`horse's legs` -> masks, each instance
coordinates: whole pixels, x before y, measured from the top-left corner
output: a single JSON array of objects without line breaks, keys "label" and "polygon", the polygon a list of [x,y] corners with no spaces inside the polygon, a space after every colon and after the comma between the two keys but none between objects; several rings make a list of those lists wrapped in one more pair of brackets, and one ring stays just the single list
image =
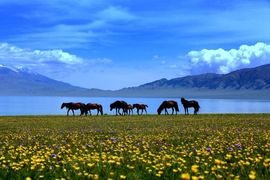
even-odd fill
[{"label": "horse's legs", "polygon": [[85,114],[83,109],[80,109],[80,116],[84,115],[82,114],[88,115],[86,114]]},{"label": "horse's legs", "polygon": [[67,114],[68,117],[69,113],[70,109],[68,109]]},{"label": "horse's legs", "polygon": [[118,109],[117,114],[122,115],[120,112],[120,108],[116,108]]},{"label": "horse's legs", "polygon": [[73,116],[75,116],[74,111],[75,110],[71,109],[73,113]]},{"label": "horse's legs", "polygon": [[189,116],[189,112],[187,107],[187,113]]},{"label": "horse's legs", "polygon": [[172,116],[174,113],[174,108],[172,108]]},{"label": "horse's legs", "polygon": [[198,111],[194,106],[194,115],[197,115],[197,111]]},{"label": "horse's legs", "polygon": [[168,112],[166,107],[165,110],[165,115],[168,115]]},{"label": "horse's legs", "polygon": [[88,114],[88,110],[84,110],[84,112],[83,112],[85,115],[86,117]]}]

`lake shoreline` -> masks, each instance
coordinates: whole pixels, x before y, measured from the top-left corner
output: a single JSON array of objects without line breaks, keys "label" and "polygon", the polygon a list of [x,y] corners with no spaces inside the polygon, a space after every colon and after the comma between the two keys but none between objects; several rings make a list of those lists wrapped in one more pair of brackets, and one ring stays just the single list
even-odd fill
[{"label": "lake shoreline", "polygon": [[76,93],[61,94],[57,93],[57,94],[49,91],[45,94],[46,93],[38,94],[30,94],[32,93],[24,94],[16,94],[10,93],[4,94],[0,94],[0,97],[8,97],[6,96],[21,97],[29,96],[34,97],[78,97],[93,98],[91,97],[98,98],[96,97],[105,98],[179,98],[183,97],[187,98],[208,99],[243,99],[250,100],[248,99],[265,100],[270,100],[270,90],[229,90],[217,89],[213,90],[209,89],[199,89],[193,88],[189,89],[177,88],[169,88],[147,89],[124,88],[119,90],[92,90],[87,93],[80,94]]}]

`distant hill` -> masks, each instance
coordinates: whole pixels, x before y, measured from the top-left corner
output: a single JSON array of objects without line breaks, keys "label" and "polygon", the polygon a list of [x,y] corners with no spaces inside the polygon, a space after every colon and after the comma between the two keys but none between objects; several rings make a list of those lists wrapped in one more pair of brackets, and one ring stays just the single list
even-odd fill
[{"label": "distant hill", "polygon": [[59,81],[57,81],[42,75],[25,69],[11,67],[0,65],[0,96],[4,96],[8,95],[13,96],[75,96],[98,97],[104,96],[105,97],[181,97],[204,98],[251,98],[270,99],[270,64],[254,68],[238,70],[224,75],[208,73],[199,75],[176,78],[170,80],[162,79],[135,87],[125,88],[115,91],[95,89],[90,89],[74,86],[70,84]]},{"label": "distant hill", "polygon": [[73,86],[67,83],[62,82],[51,79],[47,77],[31,71],[27,69],[10,67],[2,65],[0,65],[0,95],[28,95],[26,96],[36,95],[69,96],[91,96],[102,92],[101,90],[93,89],[89,89]]},{"label": "distant hill", "polygon": [[254,68],[242,69],[226,74],[215,74],[211,73],[203,74],[199,75],[189,76],[167,80],[168,79],[162,79],[142,85],[137,87],[139,89],[145,89],[176,88],[182,88],[189,89],[194,88],[214,90],[265,90],[270,89],[270,64],[265,65]]}]

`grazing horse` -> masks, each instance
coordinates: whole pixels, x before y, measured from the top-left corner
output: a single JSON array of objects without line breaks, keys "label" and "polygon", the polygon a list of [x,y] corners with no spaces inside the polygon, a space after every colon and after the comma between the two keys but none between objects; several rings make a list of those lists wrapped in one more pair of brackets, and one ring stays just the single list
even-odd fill
[{"label": "grazing horse", "polygon": [[128,104],[126,108],[128,114],[130,115],[132,113],[133,116],[133,107],[134,109],[133,105],[129,104]]},{"label": "grazing horse", "polygon": [[[124,101],[120,101],[118,100],[114,102],[115,103],[110,104],[110,111],[113,111],[111,110],[116,109],[116,115],[126,115],[127,113],[127,108],[128,104]],[[120,113],[120,109],[124,110],[123,111],[123,114]]]},{"label": "grazing horse", "polygon": [[168,114],[167,108],[172,108],[172,114],[174,114],[174,110],[176,111],[176,115],[177,113],[179,110],[179,109],[178,105],[176,101],[171,100],[169,101],[163,101],[161,105],[159,107],[157,111],[159,116],[164,109],[165,109],[165,115]]},{"label": "grazing horse", "polygon": [[147,108],[149,107],[145,104],[133,104],[133,108],[136,108],[137,109],[137,113],[139,116],[139,110],[141,110],[141,116],[145,110],[146,115],[147,113],[146,107]]},{"label": "grazing horse", "polygon": [[197,114],[198,110],[199,112],[200,107],[198,102],[194,100],[189,101],[183,98],[181,98],[181,102],[183,105],[185,112],[185,114],[189,114],[188,109],[188,108],[193,107],[194,109],[194,114]]},{"label": "grazing horse", "polygon": [[69,115],[69,111],[72,110],[73,116],[75,115],[74,112],[74,110],[76,110],[80,109],[81,113],[80,116],[84,114],[84,113],[85,104],[83,103],[78,102],[80,103],[74,103],[71,102],[67,103],[62,103],[61,108],[62,110],[65,106],[67,110],[68,108],[67,112],[67,116]]},{"label": "grazing horse", "polygon": [[85,114],[86,116],[89,110],[89,114],[92,115],[91,113],[91,109],[92,110],[96,109],[97,111],[97,115],[99,115],[99,112],[102,116],[103,114],[103,108],[101,104],[93,103],[89,103],[85,105]]}]

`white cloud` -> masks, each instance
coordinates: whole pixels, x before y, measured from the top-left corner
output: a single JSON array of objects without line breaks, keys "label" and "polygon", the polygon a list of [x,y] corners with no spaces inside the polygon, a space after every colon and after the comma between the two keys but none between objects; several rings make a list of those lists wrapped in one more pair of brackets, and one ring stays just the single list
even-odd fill
[{"label": "white cloud", "polygon": [[166,64],[167,62],[167,58],[165,56],[155,55],[151,58],[155,61],[157,61],[161,63],[162,64]]},{"label": "white cloud", "polygon": [[75,55],[67,53],[62,50],[46,50],[48,51],[35,50],[34,52],[33,50],[33,55],[34,59],[36,57],[39,62],[43,63],[55,61],[58,62],[65,64],[73,65],[74,64],[81,64],[83,61],[84,60],[80,58]]},{"label": "white cloud", "polygon": [[218,73],[227,73],[238,69],[258,66],[263,64],[270,63],[270,45],[260,42],[259,42],[254,45],[240,45],[239,49],[235,49],[225,50],[221,48],[213,50],[204,49],[200,51],[190,51],[187,55],[189,61],[191,65],[191,73],[196,74],[209,72]]},{"label": "white cloud", "polygon": [[132,20],[136,19],[136,16],[130,13],[127,9],[120,7],[111,6],[98,13],[98,17],[101,19],[103,19],[109,21],[119,21],[123,20],[125,21]]},{"label": "white cloud", "polygon": [[89,63],[94,64],[112,64],[112,60],[108,58],[95,58],[97,59],[93,59],[89,60]]},{"label": "white cloud", "polygon": [[102,67],[107,65],[112,64],[112,60],[108,58],[91,58],[86,59],[62,50],[61,49],[45,50],[37,50],[25,49],[14,46],[7,43],[0,43],[0,64],[17,67],[24,67],[39,73],[52,77],[64,77],[70,75],[71,71],[73,73],[78,70],[83,72],[87,72],[92,69],[96,67]]},{"label": "white cloud", "polygon": [[59,63],[65,65],[69,65],[82,64],[84,60],[81,58],[75,55],[69,53],[62,50],[43,50],[45,51],[39,50],[24,49],[5,43],[1,43],[0,46],[0,61],[6,63],[4,64],[19,65],[31,65],[35,64],[35,65],[51,63]]}]

